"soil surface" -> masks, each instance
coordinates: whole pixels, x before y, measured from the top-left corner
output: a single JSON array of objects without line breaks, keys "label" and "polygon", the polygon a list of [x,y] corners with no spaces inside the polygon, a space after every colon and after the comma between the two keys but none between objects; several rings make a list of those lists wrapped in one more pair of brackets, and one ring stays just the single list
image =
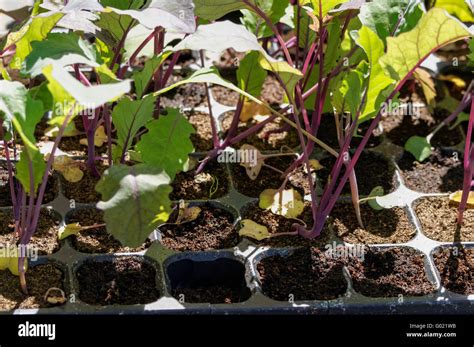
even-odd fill
[{"label": "soil surface", "polygon": [[[49,255],[59,250],[60,246],[58,239],[58,234],[60,221],[53,211],[43,209],[41,212],[36,231],[32,237],[29,246],[34,247],[38,250],[38,255]],[[0,211],[0,246],[8,244],[15,245],[18,241],[18,236],[15,232],[15,226],[13,216],[10,212]]]},{"label": "soil surface", "polygon": [[[160,99],[160,103],[161,107],[170,107],[174,108],[187,107],[193,108],[207,105],[207,95],[206,88],[205,84],[191,83],[193,84],[187,84],[174,89],[162,95]],[[182,80],[185,77],[178,75],[172,75],[169,80],[167,84],[169,86]]]},{"label": "soil surface", "polygon": [[279,255],[267,257],[261,260],[257,265],[264,294],[275,300],[282,301],[288,301],[293,298],[295,301],[306,300],[328,300],[335,299],[345,293],[347,288],[347,283],[342,273],[343,265],[342,261],[337,259],[328,257],[324,250],[314,247],[306,247],[295,250],[290,256],[283,256]]},{"label": "soil surface", "polygon": [[[0,207],[12,206],[10,187],[9,182],[8,175],[8,171],[6,163],[1,162],[0,165]],[[43,204],[49,203],[55,199],[58,195],[59,191],[58,183],[58,179],[53,175],[49,175],[48,182],[46,187],[45,194],[43,200]]]},{"label": "soil surface", "polygon": [[[300,145],[300,142],[296,130],[290,127],[285,127],[285,122],[279,118],[274,121],[267,124],[259,131],[247,137],[241,142],[234,146],[239,147],[245,143],[252,145],[261,151],[271,151],[280,150],[285,147],[290,148],[294,148]],[[227,112],[222,119],[222,127],[224,131],[224,137],[227,137],[232,121],[235,112]],[[255,120],[250,120],[247,122],[239,122],[238,128],[235,136],[245,131],[258,124]]]},{"label": "soil surface", "polygon": [[155,301],[161,296],[156,285],[156,268],[138,257],[117,257],[113,261],[97,262],[90,260],[86,261],[77,271],[77,277],[79,284],[79,297],[83,302],[93,305],[113,305],[115,304],[124,305],[147,304]]},{"label": "soil surface", "polygon": [[[87,169],[83,171],[84,175],[82,180],[76,183],[72,183],[67,181],[61,176],[61,184],[63,193],[68,200],[73,199],[77,203],[94,203],[100,201],[100,194],[96,192],[95,187],[101,177],[97,177],[90,172],[91,171]],[[101,175],[103,174],[108,167],[97,162],[97,169]]]},{"label": "soil surface", "polygon": [[188,200],[213,199],[222,197],[229,193],[230,181],[225,164],[220,164],[215,160],[208,163],[203,172],[196,176],[196,170],[199,164],[196,165],[196,168],[187,172],[181,172],[177,174],[172,184],[173,190],[170,196],[171,200],[179,200],[181,199]]},{"label": "soil surface", "polygon": [[[160,227],[162,238],[161,243],[168,248],[177,251],[199,251],[230,248],[236,246],[239,242],[239,236],[234,226],[234,216],[229,212],[223,209],[211,206],[209,203],[204,205],[199,205],[201,211],[198,217],[193,221],[183,223],[178,225],[172,224],[167,224]],[[177,215],[176,211],[170,218],[170,222],[175,222]]]},{"label": "soil surface", "polygon": [[391,248],[379,250],[369,249],[365,252],[364,260],[357,258],[351,258],[348,263],[348,269],[352,278],[354,288],[356,292],[368,297],[395,297],[400,295],[409,296],[422,296],[431,293],[435,290],[435,286],[430,282],[425,271],[424,262],[424,255],[411,248]]},{"label": "soil surface", "polygon": [[401,208],[384,209],[379,211],[374,210],[367,204],[361,204],[361,214],[363,223],[365,228],[363,228],[359,225],[352,203],[341,203],[336,205],[331,214],[332,220],[332,224],[337,235],[346,242],[356,244],[404,243],[409,241],[415,237],[416,233],[416,229],[409,221],[406,212]]},{"label": "soil surface", "polygon": [[190,112],[185,115],[189,118],[188,119],[191,124],[196,130],[195,134],[191,134],[190,138],[197,152],[205,152],[210,150],[214,148],[213,146],[212,133],[211,120],[209,114],[194,112]]},{"label": "soil surface", "polygon": [[435,149],[432,155],[423,162],[417,162],[411,154],[405,152],[402,157],[397,163],[399,167],[406,186],[413,190],[424,193],[444,193],[457,191],[462,187],[464,174],[463,171],[463,162],[462,153],[444,149]]},{"label": "soil surface", "polygon": [[[389,139],[395,144],[404,147],[409,138],[413,136],[428,136],[443,120],[449,116],[449,112],[447,113],[441,110],[436,109],[433,114],[429,113],[427,110],[420,112],[420,116],[398,115],[387,116],[381,120],[384,132]],[[445,127],[439,131],[433,138],[431,142],[433,146],[455,146],[463,141],[462,135],[458,127],[451,130]]]},{"label": "soil surface", "polygon": [[464,248],[460,246],[459,247],[441,248],[433,253],[434,262],[440,274],[442,285],[449,290],[456,293],[464,295],[470,295],[474,294],[474,249],[470,248]]},{"label": "soil surface", "polygon": [[[269,210],[264,210],[259,207],[257,202],[251,203],[241,210],[242,219],[249,219],[261,225],[265,226],[271,235],[281,233],[292,232],[292,224],[298,224],[305,225],[309,229],[313,224],[312,212],[310,203],[306,203],[305,209],[298,219],[290,219],[283,216],[274,214]],[[327,226],[322,229],[321,235],[313,239],[307,239],[299,235],[279,236],[259,241],[254,239],[249,239],[253,242],[259,245],[281,248],[282,247],[294,247],[309,246],[322,247],[329,242],[330,234],[329,230]]]},{"label": "soil surface", "polygon": [[[80,231],[77,235],[71,236],[72,245],[77,251],[85,253],[118,253],[139,252],[144,250],[149,246],[150,242],[148,240],[145,244],[138,248],[131,248],[122,246],[122,244],[106,231],[106,226]],[[91,208],[93,209],[79,209],[71,212],[66,216],[67,224],[78,223],[83,227],[104,224],[103,217],[103,211]]]},{"label": "soil surface", "polygon": [[[395,173],[394,169],[385,158],[377,153],[366,151],[365,150],[359,158],[355,168],[358,186],[359,194],[363,196],[368,196],[375,187],[379,186],[383,187],[385,194],[387,194],[392,191],[395,187],[393,180],[394,174]],[[322,189],[326,188],[327,181],[333,166],[335,165],[336,158],[331,156],[320,160],[321,165],[325,168],[317,172],[319,178],[321,182]],[[346,184],[342,191],[342,194],[351,194],[349,180],[347,180]],[[344,174],[345,170],[344,167],[341,171],[340,178]]]},{"label": "soil surface", "polygon": [[444,242],[474,242],[474,209],[467,209],[464,214],[463,226],[460,229],[457,224],[458,204],[452,204],[447,197],[431,197],[422,199],[415,205],[415,211],[421,224],[423,232],[426,236],[437,241]]},{"label": "soil surface", "polygon": [[[270,75],[266,78],[262,88],[261,96],[259,98],[260,100],[264,101],[273,106],[278,106],[282,104],[284,99],[285,93],[283,89],[280,85],[275,77]],[[224,105],[231,106],[236,106],[239,99],[239,93],[235,92],[223,87],[212,87],[212,93],[215,100]]]},{"label": "soil surface", "polygon": [[[256,198],[266,189],[279,189],[283,182],[282,173],[276,171],[268,167],[263,166],[257,178],[253,181],[251,181],[246,172],[245,168],[239,164],[231,164],[230,169],[232,174],[232,178],[235,189],[246,196]],[[286,156],[284,157],[275,157],[265,160],[265,164],[269,165],[283,172],[287,169],[296,158],[292,156]],[[286,188],[287,189],[291,188],[291,184],[288,184]],[[303,195],[303,190],[299,192]],[[301,186],[305,183],[301,182]]]},{"label": "soil surface", "polygon": [[[16,309],[29,309],[46,308],[54,306],[45,300],[45,295],[50,288],[59,288],[65,291],[64,282],[65,277],[63,271],[51,263],[49,264],[31,266],[26,273],[26,277],[29,295],[25,295],[21,289],[18,277],[11,274],[9,270],[0,271],[0,311],[10,311]],[[66,292],[66,297],[69,295]]]}]

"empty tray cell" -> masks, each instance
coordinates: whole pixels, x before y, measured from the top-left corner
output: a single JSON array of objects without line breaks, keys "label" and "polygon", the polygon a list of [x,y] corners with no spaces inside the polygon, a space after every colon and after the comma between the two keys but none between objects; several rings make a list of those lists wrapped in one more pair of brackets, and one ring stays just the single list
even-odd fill
[{"label": "empty tray cell", "polygon": [[79,296],[80,300],[88,304],[95,305],[112,305],[116,304],[123,305],[146,304],[154,302],[161,296],[157,286],[157,270],[153,265],[142,257],[134,256],[123,256],[125,257],[101,258],[89,259],[79,266],[76,273],[79,289]]},{"label": "empty tray cell", "polygon": [[344,277],[343,272],[343,263],[340,259],[331,257],[322,249],[314,247],[298,248],[289,254],[275,254],[267,256],[260,260],[257,265],[257,269],[264,294],[272,299],[280,301],[328,300],[335,299],[344,294],[347,289],[347,282]]},{"label": "empty tray cell", "polygon": [[236,260],[225,258],[207,261],[196,261],[189,259],[178,260],[169,264],[167,268],[167,274],[169,281],[170,291],[173,296],[182,303],[195,303],[228,304],[242,302],[247,300],[251,295],[250,289],[247,287],[245,279],[245,268],[243,264]]},{"label": "empty tray cell", "polygon": [[348,269],[352,278],[353,286],[355,291],[367,297],[386,297],[411,296],[423,296],[431,293],[435,291],[435,286],[428,276],[425,269],[425,256],[420,252],[414,249],[406,247],[392,247],[390,248],[370,248],[366,250],[363,258],[351,258],[348,263]]}]

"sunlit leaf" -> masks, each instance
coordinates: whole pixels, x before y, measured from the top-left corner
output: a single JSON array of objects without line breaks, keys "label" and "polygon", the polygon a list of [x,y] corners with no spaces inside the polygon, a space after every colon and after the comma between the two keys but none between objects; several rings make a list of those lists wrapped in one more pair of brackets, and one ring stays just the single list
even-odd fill
[{"label": "sunlit leaf", "polygon": [[302,213],[304,209],[304,205],[303,200],[301,196],[298,192],[293,189],[284,190],[280,192],[275,189],[266,189],[260,194],[259,201],[259,207],[263,209],[269,209],[275,214],[281,215],[288,218],[296,218]]},{"label": "sunlit leaf", "polygon": [[245,219],[241,221],[242,225],[242,227],[239,231],[239,235],[243,237],[247,237],[260,241],[268,238],[271,236],[269,232],[267,227],[263,225],[261,225],[253,221],[248,219]]}]

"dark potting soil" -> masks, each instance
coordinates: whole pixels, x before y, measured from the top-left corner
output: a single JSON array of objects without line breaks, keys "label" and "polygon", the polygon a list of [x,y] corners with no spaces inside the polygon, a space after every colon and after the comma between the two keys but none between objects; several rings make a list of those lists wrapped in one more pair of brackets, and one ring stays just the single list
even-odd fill
[{"label": "dark potting soil", "polygon": [[[200,205],[201,212],[195,220],[177,225],[173,224],[165,224],[159,228],[161,233],[162,238],[161,243],[168,248],[177,251],[199,251],[232,248],[239,243],[239,236],[234,226],[234,216],[229,212],[220,208],[211,206],[210,204]],[[176,220],[177,214],[176,212],[168,219],[171,223]]]},{"label": "dark potting soil", "polygon": [[[386,195],[395,188],[393,178],[395,173],[394,169],[384,157],[380,154],[368,151],[364,151],[361,155],[355,167],[355,171],[357,179],[359,194],[368,196],[375,187],[382,186]],[[325,168],[317,172],[318,177],[321,183],[322,190],[325,188],[331,171],[335,163],[336,158],[332,156],[320,160],[320,164]],[[351,194],[349,181],[348,179],[343,189],[341,194]],[[345,167],[341,171],[340,178],[345,173]]]},{"label": "dark potting soil", "polygon": [[[74,183],[66,181],[61,174],[61,183],[64,196],[68,199],[73,200],[77,203],[94,203],[100,201],[100,194],[96,192],[95,187],[98,182],[101,179],[92,174],[90,170],[86,169],[83,171],[84,175],[81,181]],[[102,175],[108,167],[99,163],[96,163],[97,171]]]},{"label": "dark potting soil", "polygon": [[[337,151],[340,148],[337,136],[336,125],[334,117],[332,114],[323,114],[321,119],[321,123],[317,134],[317,138]],[[356,148],[360,143],[367,130],[370,125],[370,122],[365,122],[359,126],[356,134],[351,141],[351,148]],[[376,129],[371,136],[368,141],[366,148],[373,148],[377,146],[381,143],[380,132]]]},{"label": "dark potting soil", "polygon": [[[56,305],[51,304],[45,300],[45,295],[50,288],[58,288],[65,291],[64,282],[65,277],[63,271],[52,263],[49,264],[30,266],[26,273],[26,277],[29,294],[25,295],[21,289],[18,277],[11,274],[9,270],[0,271],[0,311],[10,311],[16,309],[34,309],[51,307]],[[65,296],[68,297],[67,291]]]},{"label": "dark potting soil", "polygon": [[[284,147],[290,148],[294,148],[300,145],[297,132],[292,128],[287,129],[284,127],[286,123],[280,119],[276,119],[276,120],[267,124],[259,131],[245,138],[241,143],[238,143],[234,146],[239,147],[245,143],[253,146],[262,151],[271,151],[280,150]],[[224,137],[226,137],[230,128],[234,114],[234,112],[227,112],[222,119],[222,127],[224,131]],[[254,120],[250,120],[247,122],[239,122],[238,128],[235,135],[240,134],[259,123]]]},{"label": "dark potting soil", "polygon": [[343,275],[343,261],[333,258],[327,256],[324,250],[314,247],[305,247],[295,250],[290,256],[285,256],[277,255],[263,258],[257,265],[258,270],[264,294],[275,300],[282,301],[288,301],[293,298],[295,301],[306,300],[328,300],[335,299],[345,293],[347,288],[347,283]]},{"label": "dark potting soil", "polygon": [[169,197],[173,200],[190,200],[213,199],[223,197],[229,192],[230,181],[225,164],[220,164],[215,160],[208,163],[205,168],[200,174],[196,175],[196,170],[199,164],[197,164],[196,168],[187,172],[182,172],[177,174],[172,184],[173,190]]},{"label": "dark potting soil", "polygon": [[465,248],[461,246],[457,247],[440,248],[433,253],[434,261],[440,275],[442,285],[449,290],[456,293],[464,295],[470,295],[474,294],[474,249],[470,248]]},{"label": "dark potting soil", "polygon": [[184,259],[173,262],[166,267],[170,285],[170,291],[174,297],[182,303],[200,303],[223,304],[237,303],[242,302],[250,298],[251,294],[250,290],[247,286],[245,278],[245,266],[239,261],[229,258],[221,258],[211,261],[194,261],[190,259]]},{"label": "dark potting soil", "polygon": [[400,295],[409,296],[421,296],[429,294],[435,291],[435,286],[429,280],[425,271],[424,262],[424,255],[412,248],[394,248],[376,250],[370,248],[366,251],[363,259],[352,257],[348,262],[347,267],[350,273],[355,291],[367,297],[396,297]]},{"label": "dark potting soil", "polygon": [[405,211],[401,208],[384,209],[379,211],[374,210],[367,204],[361,204],[361,215],[364,226],[363,229],[359,224],[355,213],[354,206],[350,203],[341,203],[336,205],[331,214],[332,220],[332,224],[337,235],[346,242],[354,244],[372,244],[395,243],[404,243],[409,241],[415,237],[416,233],[415,227],[411,224]]},{"label": "dark potting soil", "polygon": [[[29,246],[37,248],[38,255],[49,255],[54,253],[59,250],[60,244],[58,241],[58,234],[60,221],[52,210],[43,209],[40,214],[36,231],[33,235],[29,244]],[[0,245],[15,245],[18,240],[18,236],[15,232],[15,226],[12,213],[5,211],[0,211]]]},{"label": "dark potting soil", "polygon": [[[445,112],[436,109],[434,115],[432,115],[427,112],[422,112],[420,118],[414,117],[407,115],[396,115],[385,117],[382,121],[384,132],[391,141],[395,144],[404,147],[409,138],[413,136],[425,136],[429,135],[441,121],[450,115]],[[458,127],[451,130],[445,127],[436,134],[431,141],[432,146],[455,146],[463,141],[462,135]]]},{"label": "dark potting soil", "polygon": [[156,284],[156,269],[151,265],[140,258],[136,257],[117,257],[111,261],[97,262],[92,260],[88,260],[78,269],[76,274],[79,285],[79,297],[83,302],[93,305],[113,305],[115,304],[124,305],[147,304],[155,301],[161,296]]},{"label": "dark potting soil", "polygon": [[[5,163],[0,163],[0,207],[12,206],[10,187],[8,176],[8,172],[7,167]],[[58,184],[58,180],[55,175],[50,175],[47,184],[43,200],[43,204],[47,204],[54,200],[58,196],[59,190]]]},{"label": "dark potting soil", "polygon": [[[279,189],[284,181],[282,174],[274,170],[264,166],[261,170],[257,178],[253,181],[251,181],[246,172],[245,168],[239,164],[231,164],[230,169],[232,174],[232,178],[235,189],[241,193],[249,197],[258,198],[261,192],[262,192],[266,189]],[[283,157],[275,157],[265,160],[265,163],[283,172],[288,168],[294,160],[294,156],[287,156]],[[304,187],[304,182],[299,182],[302,184],[298,184],[295,180],[291,181],[287,185],[286,189],[294,188],[302,194],[304,193],[299,187]]]},{"label": "dark potting soil", "polygon": [[430,238],[442,242],[474,242],[474,209],[467,209],[464,214],[463,224],[461,228],[458,227],[457,222],[458,205],[450,202],[448,197],[430,197],[419,200],[416,204],[415,211],[422,226],[423,233]]},{"label": "dark potting soil", "polygon": [[[130,248],[124,246],[110,234],[106,231],[106,227],[99,227],[97,228],[80,231],[77,235],[71,236],[73,248],[80,252],[87,253],[120,253],[139,252],[144,250],[150,245],[150,241],[148,241],[139,248]],[[66,216],[67,224],[78,223],[83,227],[104,224],[103,216],[103,212],[97,209],[91,208],[89,209],[80,209],[72,211]]]},{"label": "dark potting soil", "polygon": [[189,121],[196,130],[195,134],[191,134],[190,138],[197,152],[204,152],[213,149],[212,131],[210,115],[203,113],[191,112],[186,114]]},{"label": "dark potting soil", "polygon": [[[262,209],[258,206],[258,202],[253,202],[243,208],[241,212],[242,219],[249,219],[261,225],[265,226],[270,234],[293,232],[292,228],[293,224],[297,224],[306,225],[307,230],[311,228],[313,224],[312,212],[310,203],[306,203],[303,213],[296,219],[292,219],[279,215],[273,213],[269,210]],[[309,246],[322,247],[329,242],[330,234],[328,227],[326,225],[319,236],[313,239],[307,239],[299,235],[279,236],[259,241],[250,238],[250,240],[258,245],[274,247],[294,247]]]},{"label": "dark potting soil", "polygon": [[462,153],[444,149],[435,149],[430,157],[421,163],[416,161],[412,155],[405,152],[397,163],[401,171],[402,176],[406,186],[412,190],[424,193],[444,193],[457,191],[462,188],[464,174],[463,171],[463,162]]},{"label": "dark potting soil", "polygon": [[[271,105],[276,106],[280,106],[283,102],[285,93],[283,89],[280,85],[275,77],[271,75],[268,75],[262,87],[261,95],[259,99],[266,102]],[[224,105],[231,106],[236,106],[239,99],[239,94],[226,88],[220,87],[213,87],[212,92],[214,99],[218,102]]]},{"label": "dark potting soil", "polygon": [[[187,107],[193,108],[207,105],[207,95],[206,88],[205,84],[191,83],[193,84],[187,84],[180,87],[174,89],[164,94],[160,98],[160,103],[161,107],[170,107],[174,108]],[[168,81],[167,85],[171,85],[178,82],[185,77],[178,75],[172,75]]]}]

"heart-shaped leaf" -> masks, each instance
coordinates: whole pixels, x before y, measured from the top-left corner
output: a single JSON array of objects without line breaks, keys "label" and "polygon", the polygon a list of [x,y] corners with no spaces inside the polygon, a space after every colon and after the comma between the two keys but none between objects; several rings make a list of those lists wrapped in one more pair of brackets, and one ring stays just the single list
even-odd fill
[{"label": "heart-shaped leaf", "polygon": [[243,237],[247,237],[261,241],[261,240],[269,238],[271,236],[266,227],[248,219],[245,219],[241,221],[242,225],[242,227],[239,232],[239,235]]}]

